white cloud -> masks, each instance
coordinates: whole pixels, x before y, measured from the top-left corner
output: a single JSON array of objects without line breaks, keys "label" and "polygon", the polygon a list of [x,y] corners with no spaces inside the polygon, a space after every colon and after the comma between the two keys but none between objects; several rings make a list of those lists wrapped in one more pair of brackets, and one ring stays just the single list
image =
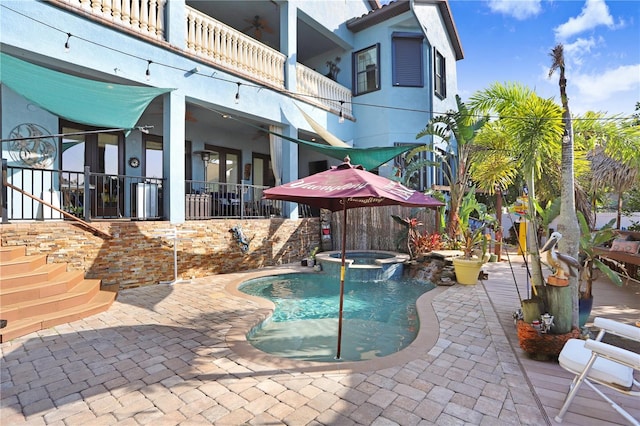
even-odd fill
[{"label": "white cloud", "polygon": [[519,20],[523,20],[540,13],[541,9],[541,0],[520,0],[516,1],[512,0],[489,0],[488,5],[491,11],[500,13],[511,16]]},{"label": "white cloud", "polygon": [[595,28],[601,25],[604,25],[611,28],[615,27],[614,21],[604,0],[587,0],[579,16],[570,18],[568,21],[558,26],[554,30],[556,40],[563,41],[575,35]]},{"label": "white cloud", "polygon": [[623,65],[616,68],[610,69],[598,74],[577,74],[573,76],[567,76],[569,84],[577,88],[577,93],[573,99],[580,99],[580,102],[592,106],[591,109],[596,110],[606,110],[598,106],[604,103],[615,104],[629,103],[631,105],[639,100],[640,92],[640,64],[633,65]]},{"label": "white cloud", "polygon": [[[563,45],[565,57],[565,63],[568,65],[582,66],[584,56],[588,55],[592,61],[595,56],[591,54],[594,47],[598,44],[594,38],[591,37],[586,39],[579,38],[572,43]],[[597,41],[601,41],[601,39]]]},{"label": "white cloud", "polygon": [[[566,69],[567,89],[572,114],[583,114],[588,111],[594,111],[603,112],[610,116],[617,114],[628,116],[634,111],[635,105],[640,99],[640,64],[624,65],[599,72],[584,73],[579,71]],[[559,90],[558,86],[559,72],[558,70],[548,79],[549,66],[541,66],[538,82],[545,82],[536,88],[538,95],[545,98],[552,97],[559,104]]]},{"label": "white cloud", "polygon": [[579,89],[580,93],[586,95],[591,99],[596,100],[604,99],[609,96],[616,93],[630,91],[634,89],[638,90],[640,87],[640,64],[634,65],[624,65],[614,69],[607,70],[601,74],[581,74],[573,77],[574,83]]}]

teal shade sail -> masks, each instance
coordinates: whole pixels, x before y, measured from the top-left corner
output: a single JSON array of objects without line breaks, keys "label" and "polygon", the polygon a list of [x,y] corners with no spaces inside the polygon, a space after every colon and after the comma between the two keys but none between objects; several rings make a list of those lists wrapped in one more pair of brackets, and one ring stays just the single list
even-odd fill
[{"label": "teal shade sail", "polygon": [[414,146],[369,147],[364,148],[352,147],[341,147],[325,145],[293,138],[282,135],[277,135],[283,138],[307,147],[307,148],[339,160],[343,160],[348,156],[352,164],[356,165],[360,165],[367,170],[371,170],[375,169],[401,154],[416,147]]},{"label": "teal shade sail", "polygon": [[141,115],[153,99],[174,89],[134,86],[108,83],[77,77],[26,62],[4,53],[0,52],[0,82],[33,103],[55,115],[74,122],[98,127],[130,129],[134,128]]},{"label": "teal shade sail", "polygon": [[[306,147],[312,150],[333,158],[343,161],[345,157],[349,156],[351,164],[363,166],[366,170],[372,170],[377,168],[401,154],[415,148],[415,145],[392,146],[386,147],[365,147],[335,146],[316,143],[295,138],[271,131],[237,118],[229,116],[226,117],[244,123],[244,124],[266,132]],[[218,112],[219,114],[224,115],[223,113]]]}]

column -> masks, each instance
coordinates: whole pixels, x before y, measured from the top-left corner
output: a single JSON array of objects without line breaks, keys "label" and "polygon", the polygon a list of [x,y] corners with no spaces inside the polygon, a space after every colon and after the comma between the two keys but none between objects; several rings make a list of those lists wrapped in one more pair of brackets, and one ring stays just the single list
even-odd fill
[{"label": "column", "polygon": [[163,124],[163,173],[165,179],[163,190],[163,203],[164,213],[171,223],[183,223],[185,219],[185,169],[184,165],[185,159],[185,95],[177,89],[163,96],[164,105]]}]

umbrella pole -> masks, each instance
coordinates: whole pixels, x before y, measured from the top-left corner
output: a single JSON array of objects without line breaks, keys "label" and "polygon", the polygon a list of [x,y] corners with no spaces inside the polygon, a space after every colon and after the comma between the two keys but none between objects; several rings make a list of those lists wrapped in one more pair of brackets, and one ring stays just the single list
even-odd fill
[{"label": "umbrella pole", "polygon": [[340,283],[339,315],[338,328],[338,333],[337,350],[336,359],[340,360],[341,352],[342,323],[343,317],[344,286],[345,274],[346,252],[346,223],[347,217],[346,200],[343,200],[343,216],[341,258]]}]

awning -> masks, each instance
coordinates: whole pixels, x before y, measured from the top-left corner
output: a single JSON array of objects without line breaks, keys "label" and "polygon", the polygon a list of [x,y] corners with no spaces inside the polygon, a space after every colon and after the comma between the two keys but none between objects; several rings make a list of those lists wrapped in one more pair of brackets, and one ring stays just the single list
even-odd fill
[{"label": "awning", "polygon": [[267,130],[268,132],[287,140],[305,146],[310,149],[336,159],[344,160],[348,155],[352,164],[356,165],[360,165],[367,170],[371,170],[375,169],[399,155],[416,147],[414,146],[369,147],[364,148],[331,146],[302,140],[290,137]]},{"label": "awning", "polygon": [[331,133],[314,120],[307,114],[296,104],[296,106],[299,110],[305,119],[316,133],[324,140],[332,146],[345,147],[349,147],[349,145]]},{"label": "awning", "polygon": [[98,127],[132,129],[148,105],[155,97],[175,89],[123,85],[96,81],[73,76],[29,63],[0,52],[0,82],[30,101],[53,114],[74,122]]}]

